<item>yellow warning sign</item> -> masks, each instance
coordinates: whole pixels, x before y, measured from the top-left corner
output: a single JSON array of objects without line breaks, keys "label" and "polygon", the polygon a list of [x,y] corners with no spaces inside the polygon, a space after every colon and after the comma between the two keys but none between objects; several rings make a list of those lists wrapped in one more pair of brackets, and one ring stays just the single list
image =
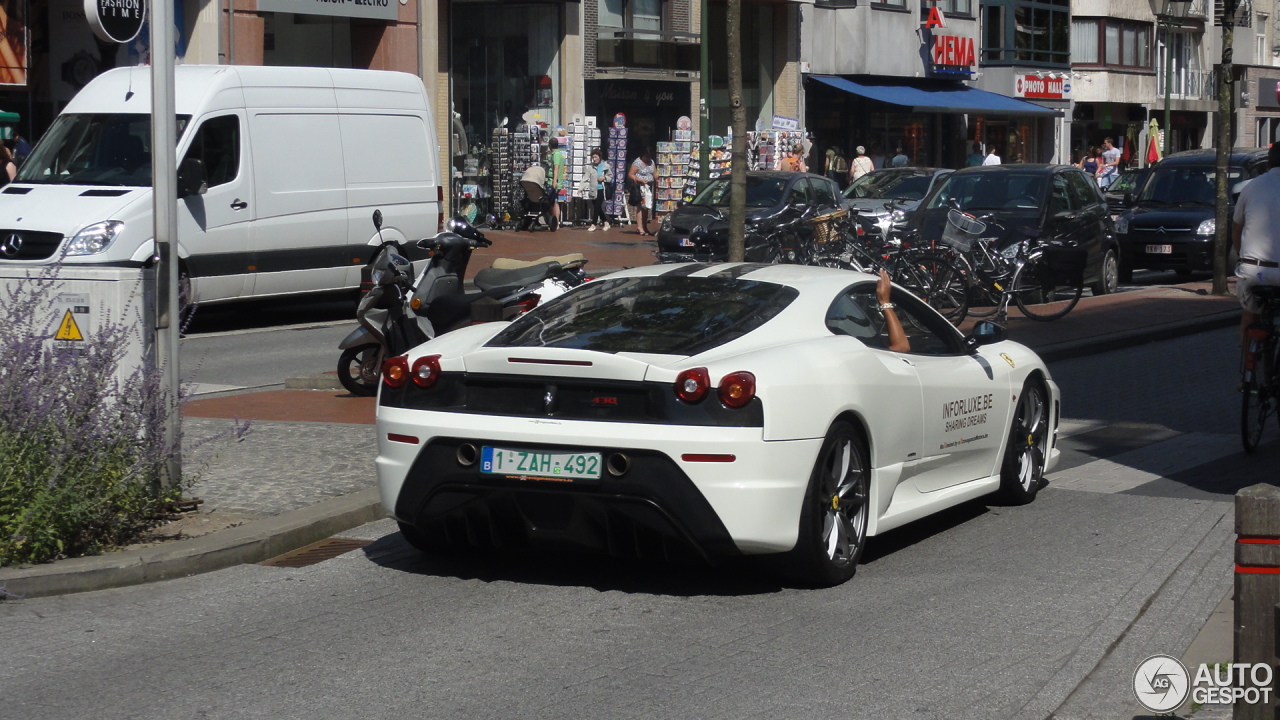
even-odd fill
[{"label": "yellow warning sign", "polygon": [[84,341],[83,336],[75,320],[71,311],[67,310],[57,332],[54,337],[55,340],[74,341]]}]

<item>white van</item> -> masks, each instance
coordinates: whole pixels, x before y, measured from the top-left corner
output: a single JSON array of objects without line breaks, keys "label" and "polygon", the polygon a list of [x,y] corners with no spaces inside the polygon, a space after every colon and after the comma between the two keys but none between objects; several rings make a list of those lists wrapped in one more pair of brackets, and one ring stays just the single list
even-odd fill
[{"label": "white van", "polygon": [[[443,222],[437,144],[423,83],[411,74],[380,71],[291,67],[177,66],[175,86],[178,121],[180,273],[190,278],[195,301],[208,302],[358,288],[362,267],[378,242],[370,215],[379,208],[384,216],[383,238],[404,241],[431,236]],[[8,265],[53,263],[136,266],[148,263],[154,254],[150,122],[151,101],[149,67],[113,69],[92,81],[66,107],[20,169],[15,181],[0,190],[0,262]]]}]

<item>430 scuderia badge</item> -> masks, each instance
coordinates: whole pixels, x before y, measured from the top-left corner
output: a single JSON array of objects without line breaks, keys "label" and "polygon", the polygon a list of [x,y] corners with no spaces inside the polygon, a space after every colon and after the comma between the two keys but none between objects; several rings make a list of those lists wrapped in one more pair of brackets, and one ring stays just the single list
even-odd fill
[{"label": "430 scuderia badge", "polygon": [[1000,353],[1000,357],[1012,368],[1016,367],[1015,366],[1015,362],[1013,358],[1009,355],[1005,353]]}]

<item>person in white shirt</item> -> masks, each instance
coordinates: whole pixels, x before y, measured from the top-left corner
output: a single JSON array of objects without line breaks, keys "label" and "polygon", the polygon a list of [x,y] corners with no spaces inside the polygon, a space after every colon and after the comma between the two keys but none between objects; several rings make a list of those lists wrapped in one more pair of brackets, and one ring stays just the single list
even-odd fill
[{"label": "person in white shirt", "polygon": [[985,166],[990,165],[1001,165],[1001,159],[998,154],[995,146],[991,146],[987,155],[981,164]]},{"label": "person in white shirt", "polygon": [[1103,142],[1103,151],[1101,155],[1103,166],[1099,169],[1098,180],[1099,187],[1105,190],[1115,181],[1119,174],[1119,163],[1122,153],[1115,145],[1112,137],[1106,137]]},{"label": "person in white shirt", "polygon": [[1280,142],[1270,145],[1268,157],[1269,170],[1249,182],[1240,193],[1233,213],[1232,242],[1238,256],[1237,274],[1237,293],[1243,310],[1240,327],[1240,336],[1243,347],[1246,329],[1257,320],[1262,309],[1261,304],[1252,294],[1252,287],[1259,285],[1280,285]]}]

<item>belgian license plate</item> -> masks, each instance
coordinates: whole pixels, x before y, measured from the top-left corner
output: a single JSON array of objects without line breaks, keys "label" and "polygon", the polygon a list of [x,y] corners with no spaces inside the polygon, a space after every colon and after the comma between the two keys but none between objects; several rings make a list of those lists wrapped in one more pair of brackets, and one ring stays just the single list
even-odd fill
[{"label": "belgian license plate", "polygon": [[600,479],[602,468],[601,453],[544,452],[484,446],[481,453],[480,473],[485,474],[565,482]]},{"label": "belgian license plate", "polygon": [[1145,252],[1148,254],[1172,254],[1172,245],[1160,245],[1151,244],[1146,245]]}]

